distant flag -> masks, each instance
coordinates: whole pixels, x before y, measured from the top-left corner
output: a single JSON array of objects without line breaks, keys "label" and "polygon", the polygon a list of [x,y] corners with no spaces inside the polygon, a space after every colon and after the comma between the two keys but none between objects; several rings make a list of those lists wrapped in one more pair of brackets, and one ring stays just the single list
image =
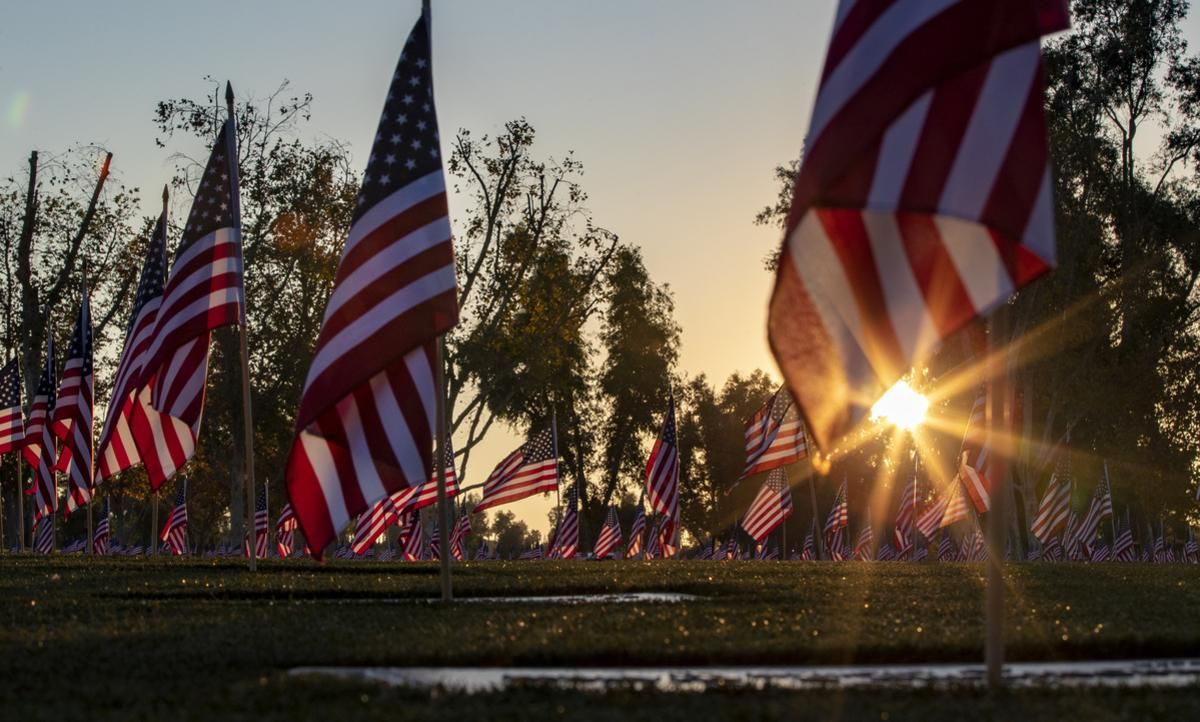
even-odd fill
[{"label": "distant flag", "polygon": [[1111,556],[1115,561],[1128,562],[1136,561],[1136,553],[1132,531],[1127,510],[1124,524],[1120,526],[1112,547]]},{"label": "distant flag", "polygon": [[736,560],[739,554],[738,547],[735,536],[736,530],[734,531],[729,538],[726,545],[723,560],[730,561]]},{"label": "distant flag", "polygon": [[569,498],[569,502],[556,536],[554,546],[555,558],[567,560],[574,558],[577,552],[579,543],[579,523],[577,509],[578,502],[575,485],[573,486]]},{"label": "distant flag", "polygon": [[1110,560],[1110,549],[1106,544],[1098,543],[1092,548],[1090,561],[1096,563],[1104,562]]},{"label": "distant flag", "polygon": [[1064,530],[1070,511],[1070,503],[1072,492],[1072,485],[1070,475],[1070,452],[1064,449],[1061,454],[1056,469],[1051,478],[1040,503],[1031,528],[1033,535],[1044,545],[1052,538],[1056,537]]},{"label": "distant flag", "polygon": [[422,557],[424,537],[420,514],[413,512],[408,512],[405,517],[401,530],[401,538],[403,542],[403,558],[407,561],[417,561]]},{"label": "distant flag", "polygon": [[440,560],[440,533],[436,519],[433,525],[428,547],[428,553],[433,560]]},{"label": "distant flag", "polygon": [[806,561],[810,561],[815,559],[814,533],[810,530],[807,534],[804,540],[800,556],[801,560]]},{"label": "distant flag", "polygon": [[916,495],[917,475],[914,468],[912,480],[904,486],[896,516],[893,531],[893,544],[899,557],[910,552],[913,544],[913,532],[916,516]]},{"label": "distant flag", "polygon": [[606,520],[599,533],[593,552],[594,559],[606,559],[620,544],[622,540],[622,535],[620,523],[616,507],[610,505]]},{"label": "distant flag", "polygon": [[838,531],[845,528],[849,522],[849,516],[847,494],[847,482],[843,480],[828,516],[824,529],[825,538],[830,541]]},{"label": "distant flag", "polygon": [[997,469],[993,468],[997,457],[991,453],[987,443],[986,408],[986,390],[982,389],[977,395],[969,416],[960,452],[958,475],[977,513],[986,513],[990,507],[990,492],[992,485],[992,477],[997,476]]},{"label": "distant flag", "polygon": [[873,561],[875,557],[873,529],[869,511],[868,512],[854,548],[854,558],[860,561]]},{"label": "distant flag", "polygon": [[[397,508],[416,511],[437,502],[439,497],[437,470],[435,469],[424,483],[415,488],[394,493],[390,497]],[[443,455],[443,472],[445,476],[446,498],[451,499],[457,496],[459,492],[454,462],[454,451],[447,435],[447,445]],[[400,498],[409,499],[402,503]]]},{"label": "distant flag", "polygon": [[484,483],[482,500],[474,508],[474,513],[543,493],[555,491],[558,487],[558,471],[555,432],[552,427],[547,427],[536,434],[502,461],[491,473]]},{"label": "distant flag", "polygon": [[656,537],[660,557],[664,559],[673,558],[679,550],[679,544],[680,530],[677,518],[666,516],[660,516],[657,525]]},{"label": "distant flag", "polygon": [[25,436],[22,405],[20,364],[18,358],[14,358],[6,364],[0,372],[0,455],[21,448]]},{"label": "distant flag", "polygon": [[442,391],[435,386],[436,339],[457,324],[458,308],[454,258],[434,101],[429,17],[422,15],[413,26],[392,78],[303,393],[287,473],[289,494],[306,537],[321,549],[349,519],[382,498],[427,479],[433,464],[435,399]]},{"label": "distant flag", "polygon": [[847,526],[844,525],[837,528],[828,541],[828,547],[830,559],[834,561],[845,561],[848,555],[847,540]]},{"label": "distant flag", "polygon": [[1079,528],[1077,536],[1083,542],[1090,543],[1095,537],[1099,529],[1100,524],[1106,519],[1110,519],[1113,514],[1111,491],[1107,470],[1107,463],[1104,468],[1105,474],[1098,482],[1087,512]]},{"label": "distant flag", "polygon": [[488,556],[488,546],[486,542],[480,542],[473,560],[480,561],[487,560]]},{"label": "distant flag", "polygon": [[926,540],[933,541],[937,530],[941,528],[943,519],[948,506],[952,499],[956,484],[953,479],[940,493],[936,502],[928,507],[917,517],[916,528]]},{"label": "distant flag", "polygon": [[648,459],[645,471],[646,495],[652,511],[671,519],[677,519],[678,513],[679,459],[674,399],[672,395],[669,401],[668,410],[659,434]]},{"label": "distant flag", "polygon": [[240,231],[236,122],[231,116],[221,127],[199,184],[155,315],[153,330],[148,337],[139,380],[131,389],[138,389],[139,401],[132,404],[131,429],[152,489],[157,489],[194,455],[204,406],[211,332],[219,327],[244,324],[243,260]]},{"label": "distant flag", "polygon": [[34,542],[34,551],[40,554],[47,555],[52,553],[54,544],[54,526],[53,513],[41,516],[36,523]]},{"label": "distant flag", "polygon": [[[267,485],[264,480],[255,503],[254,525],[255,551],[257,558],[264,558],[268,556],[269,543],[268,538],[269,522],[267,496]],[[244,556],[249,558],[250,552],[249,542],[250,534],[247,532],[243,547]]]},{"label": "distant flag", "polygon": [[1155,539],[1153,549],[1152,561],[1156,563],[1164,563],[1167,561],[1166,556],[1165,541],[1163,535],[1160,533]]},{"label": "distant flag", "polygon": [[96,522],[93,534],[92,543],[92,553],[96,555],[107,555],[109,542],[110,532],[109,501],[106,496],[99,517]]},{"label": "distant flag", "polygon": [[755,542],[760,544],[792,514],[793,508],[791,493],[786,476],[786,470],[781,466],[771,471],[748,510],[742,522],[742,527]]},{"label": "distant flag", "polygon": [[53,434],[62,443],[55,471],[68,475],[67,515],[87,505],[92,497],[93,411],[93,397],[94,385],[92,325],[89,300],[85,290],[82,298],[58,391],[52,418]]},{"label": "distant flag", "polygon": [[360,514],[356,522],[350,546],[355,555],[362,555],[375,543],[389,525],[395,521],[399,513],[389,497],[385,497],[375,503],[367,510]]},{"label": "distant flag", "polygon": [[1189,526],[1187,530],[1187,539],[1184,545],[1184,551],[1183,560],[1192,564],[1200,563],[1200,545],[1197,541],[1192,527]]},{"label": "distant flag", "polygon": [[807,453],[804,426],[786,388],[782,386],[745,425],[746,462],[740,479],[804,459]]},{"label": "distant flag", "polygon": [[642,554],[644,546],[644,541],[646,525],[646,517],[640,500],[630,529],[629,542],[626,553],[626,558],[635,558]]},{"label": "distant flag", "polygon": [[956,552],[949,534],[943,530],[939,544],[937,561],[944,562],[955,561],[956,557]]},{"label": "distant flag", "polygon": [[33,492],[35,497],[34,518],[35,523],[58,510],[57,485],[53,470],[56,454],[55,438],[51,428],[51,417],[55,406],[56,364],[52,332],[47,328],[47,353],[41,377],[32,402],[23,442],[22,457],[34,469]]},{"label": "distant flag", "polygon": [[187,535],[188,519],[186,497],[186,491],[187,483],[186,478],[181,478],[178,483],[178,489],[172,510],[159,536],[160,540],[166,542],[175,555],[181,555],[187,552]]},{"label": "distant flag", "polygon": [[973,318],[991,310],[1055,265],[1053,214],[1039,37],[1068,27],[1067,0],[870,3],[841,0],[809,127],[803,161],[796,179],[770,312],[769,333],[773,352],[820,448],[827,448],[867,411],[879,392],[920,362],[933,347]]},{"label": "distant flag", "polygon": [[957,478],[950,481],[949,498],[944,513],[940,522],[940,527],[944,528],[972,517],[972,508],[963,490],[963,486]]},{"label": "distant flag", "polygon": [[450,540],[450,547],[453,558],[461,562],[464,558],[464,545],[471,532],[470,516],[465,511],[459,517],[451,533]]},{"label": "distant flag", "polygon": [[[163,292],[166,261],[167,216],[165,208],[152,232],[141,271],[133,307],[117,369],[112,393],[96,449],[96,484],[140,463],[143,458],[131,425],[134,405],[150,404],[150,392],[141,386],[143,368],[149,353]],[[153,437],[153,431],[147,426],[142,428],[146,440]],[[153,409],[149,409],[145,421],[157,417]],[[157,453],[152,449],[147,449],[147,454]]]},{"label": "distant flag", "polygon": [[294,546],[294,531],[299,526],[290,502],[285,502],[276,525],[277,552],[281,558],[286,558],[291,556]]},{"label": "distant flag", "polygon": [[523,560],[540,560],[544,558],[545,554],[544,548],[540,545],[535,545],[535,546],[519,555],[518,559]]}]

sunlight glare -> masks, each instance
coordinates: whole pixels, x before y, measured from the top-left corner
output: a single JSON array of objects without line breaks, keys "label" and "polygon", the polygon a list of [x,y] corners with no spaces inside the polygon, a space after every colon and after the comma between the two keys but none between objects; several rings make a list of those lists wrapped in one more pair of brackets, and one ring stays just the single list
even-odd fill
[{"label": "sunlight glare", "polygon": [[883,420],[896,426],[910,431],[916,428],[924,421],[929,404],[928,399],[916,391],[905,380],[900,380],[889,389],[872,407],[870,416],[872,420]]}]

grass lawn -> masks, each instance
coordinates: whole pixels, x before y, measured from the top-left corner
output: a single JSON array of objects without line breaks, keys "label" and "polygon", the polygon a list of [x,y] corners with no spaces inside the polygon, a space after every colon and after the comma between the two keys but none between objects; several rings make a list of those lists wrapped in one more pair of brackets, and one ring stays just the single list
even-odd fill
[{"label": "grass lawn", "polygon": [[[684,695],[614,692],[604,696],[533,688],[469,697],[289,678],[285,670],[302,665],[578,665],[743,664],[970,661],[981,659],[983,567],[971,564],[684,562],[490,562],[457,565],[455,591],[462,597],[628,591],[675,591],[703,597],[681,604],[530,605],[485,603],[446,606],[418,601],[438,595],[437,567],[425,564],[265,562],[253,576],[237,561],[7,557],[0,557],[0,705],[4,719],[118,719],[409,718],[474,714],[490,719],[699,719],[714,713],[744,719],[962,719],[967,709],[984,719],[1200,719],[1200,690],[1024,691],[991,698],[983,692],[730,692]],[[1187,566],[1023,564],[1008,569],[1010,659],[1038,660],[1200,655],[1200,568]]]}]

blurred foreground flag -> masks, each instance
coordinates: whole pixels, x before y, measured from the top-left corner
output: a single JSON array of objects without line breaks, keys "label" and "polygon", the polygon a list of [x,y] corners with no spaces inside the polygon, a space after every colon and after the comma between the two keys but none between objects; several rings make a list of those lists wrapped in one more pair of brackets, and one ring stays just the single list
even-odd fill
[{"label": "blurred foreground flag", "polygon": [[302,396],[287,472],[288,495],[306,540],[316,557],[351,518],[392,493],[424,483],[433,467],[433,442],[436,395],[435,371],[437,338],[456,325],[458,309],[454,259],[432,86],[431,51],[428,19],[423,15],[412,28],[392,78]]},{"label": "blurred foreground flag", "polygon": [[769,334],[774,354],[819,447],[826,449],[869,409],[882,391],[924,357],[939,341],[977,315],[988,312],[1055,264],[1053,219],[1039,37],[1068,27],[1067,0],[841,0],[806,140],[805,156],[797,177],[769,317]]}]

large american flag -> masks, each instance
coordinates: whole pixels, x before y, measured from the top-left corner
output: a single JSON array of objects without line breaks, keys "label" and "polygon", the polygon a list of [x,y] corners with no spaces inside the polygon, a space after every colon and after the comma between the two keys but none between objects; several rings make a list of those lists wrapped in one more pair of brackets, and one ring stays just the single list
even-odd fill
[{"label": "large american flag", "polygon": [[59,387],[52,419],[53,434],[62,443],[55,471],[68,474],[68,489],[66,515],[87,505],[92,497],[93,392],[94,386],[92,329],[89,300],[85,290],[80,306]]},{"label": "large american flag", "polygon": [[[255,554],[257,558],[264,558],[268,557],[269,543],[268,536],[269,524],[267,486],[265,481],[256,498],[253,530]],[[251,532],[247,532],[243,548],[244,556],[248,558],[250,554],[250,540]]]},{"label": "large american flag", "polygon": [[178,483],[178,489],[172,510],[160,534],[160,540],[166,542],[175,555],[181,555],[187,553],[187,531],[188,521],[186,497],[187,482],[185,478],[181,478]]},{"label": "large american flag", "polygon": [[51,417],[55,406],[56,372],[56,361],[53,339],[47,327],[47,353],[42,373],[32,403],[23,442],[22,457],[34,470],[33,486],[35,523],[58,509],[57,485],[53,470],[56,454],[55,440],[51,427]]},{"label": "large american flag", "polygon": [[626,553],[626,558],[635,558],[642,554],[645,541],[646,519],[644,508],[640,499],[639,501],[632,524],[629,536],[629,542]]},{"label": "large american flag", "polygon": [[133,404],[132,431],[153,490],[158,488],[194,455],[204,405],[211,331],[222,326],[244,324],[243,264],[240,231],[236,124],[231,117],[222,126],[200,180],[161,299],[139,381],[139,401]]},{"label": "large american flag", "polygon": [[744,431],[746,456],[746,462],[740,479],[804,459],[807,451],[804,426],[788,392],[782,387],[746,422]]},{"label": "large american flag", "polygon": [[106,496],[102,508],[94,529],[92,541],[92,553],[96,555],[107,555],[110,535],[110,527],[109,502]]},{"label": "large american flag", "polygon": [[786,471],[782,468],[776,468],[768,476],[748,510],[742,522],[742,527],[755,542],[760,544],[781,524],[792,515],[793,508],[792,499],[786,476]]},{"label": "large american flag", "polygon": [[990,507],[990,489],[997,470],[993,469],[995,456],[991,454],[987,443],[986,412],[986,391],[982,389],[977,395],[969,415],[960,453],[958,475],[977,513],[986,513]]},{"label": "large american flag", "polygon": [[1031,528],[1033,534],[1044,546],[1051,538],[1055,538],[1065,529],[1070,511],[1070,504],[1072,493],[1072,484],[1070,476],[1070,451],[1064,450],[1060,455],[1058,463],[1041,500]]},{"label": "large american flag", "polygon": [[458,315],[454,258],[433,96],[429,23],[424,14],[412,28],[393,76],[368,163],[303,394],[287,474],[289,494],[303,529],[317,554],[347,521],[381,498],[425,480],[431,470],[435,404],[436,339],[455,325]]},{"label": "large american flag", "polygon": [[840,0],[805,144],[805,156],[795,183],[769,321],[772,349],[820,448],[826,448],[867,411],[882,390],[914,366],[938,342],[977,315],[986,313],[1055,264],[1052,200],[1038,37],[1067,27],[1067,0]]},{"label": "large american flag", "polygon": [[[134,404],[149,404],[149,393],[141,393],[142,372],[153,337],[157,314],[162,298],[166,260],[167,215],[165,210],[160,216],[151,235],[143,264],[131,315],[114,382],[113,391],[96,449],[96,480],[97,484],[121,471],[140,464],[142,457],[134,436],[131,422]],[[148,417],[156,417],[155,413],[150,408]]]},{"label": "large american flag", "polygon": [[672,519],[678,518],[679,455],[675,417],[675,406],[673,396],[669,402],[668,410],[665,419],[647,462],[645,471],[646,493],[652,511]]},{"label": "large american flag", "polygon": [[621,528],[616,506],[610,506],[605,522],[600,531],[593,552],[594,559],[605,559],[620,545],[622,538]]},{"label": "large american flag", "polygon": [[815,551],[814,536],[813,532],[809,531],[804,540],[800,556],[800,559],[804,561],[809,561],[814,560],[816,555]]},{"label": "large american flag", "polygon": [[474,513],[529,497],[541,493],[555,491],[558,487],[557,452],[555,446],[554,431],[550,426],[536,434],[502,461],[491,473],[484,484],[482,499],[474,509]]},{"label": "large american flag", "polygon": [[15,358],[6,364],[0,372],[0,454],[7,453],[20,448],[25,437],[21,396],[21,379],[19,359]]},{"label": "large american flag", "polygon": [[294,532],[298,525],[293,509],[290,502],[285,502],[276,524],[276,543],[278,554],[282,559],[291,556],[294,546]]}]

